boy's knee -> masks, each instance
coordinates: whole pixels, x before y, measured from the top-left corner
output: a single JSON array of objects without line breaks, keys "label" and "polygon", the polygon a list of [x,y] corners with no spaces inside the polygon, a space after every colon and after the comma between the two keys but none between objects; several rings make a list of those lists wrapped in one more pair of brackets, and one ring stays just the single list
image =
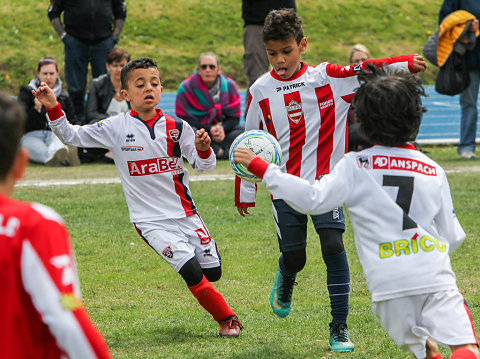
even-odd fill
[{"label": "boy's knee", "polygon": [[306,263],[306,253],[305,249],[301,249],[293,251],[285,252],[282,253],[283,261],[286,270],[292,273],[296,273],[301,271],[304,267]]},{"label": "boy's knee", "polygon": [[182,277],[188,286],[190,287],[194,286],[198,284],[202,281],[204,275],[201,267],[197,259],[193,257],[183,265],[179,272],[178,272]]},{"label": "boy's knee", "polygon": [[326,228],[322,229],[316,230],[320,237],[321,247],[323,256],[334,255],[340,253],[344,251],[344,246],[342,237],[343,231],[339,229]]},{"label": "boy's knee", "polygon": [[221,266],[217,266],[219,267],[209,268],[205,268],[203,269],[203,273],[207,279],[211,282],[215,282],[219,280],[221,278],[222,272]]}]

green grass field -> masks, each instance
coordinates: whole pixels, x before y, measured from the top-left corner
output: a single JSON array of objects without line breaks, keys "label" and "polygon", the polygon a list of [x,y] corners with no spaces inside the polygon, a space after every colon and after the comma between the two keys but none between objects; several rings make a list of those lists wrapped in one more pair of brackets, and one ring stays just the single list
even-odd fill
[{"label": "green grass field", "polygon": [[[140,239],[129,222],[126,205],[120,184],[53,186],[40,187],[24,186],[16,188],[15,197],[23,200],[40,202],[52,207],[62,215],[68,225],[75,249],[84,303],[93,320],[104,335],[115,358],[234,358],[239,359],[262,358],[268,359],[279,358],[412,358],[400,351],[376,321],[371,312],[370,297],[355,250],[352,231],[347,219],[347,228],[344,238],[351,268],[350,335],[357,347],[351,354],[336,354],[329,352],[328,339],[329,308],[325,267],[321,255],[319,240],[310,226],[307,265],[299,275],[291,314],[285,319],[278,318],[270,311],[269,298],[279,253],[271,211],[270,198],[263,185],[259,185],[257,206],[248,218],[240,218],[233,204],[234,183],[230,180],[192,181],[191,187],[195,201],[205,222],[218,244],[222,255],[224,275],[215,285],[238,315],[245,327],[239,339],[223,339],[218,336],[218,326],[197,303],[179,276]],[[478,216],[480,183],[478,179],[479,160],[458,160],[453,146],[440,147],[425,147],[430,156],[446,168],[458,217],[467,234],[467,240],[451,257],[458,279],[459,286],[469,304],[476,325],[480,314],[480,279],[476,271],[480,247]],[[42,180],[111,178],[116,176],[114,166],[95,164],[72,168],[48,168],[32,165],[28,168],[25,183]],[[228,163],[223,161],[213,173],[231,174]]]}]

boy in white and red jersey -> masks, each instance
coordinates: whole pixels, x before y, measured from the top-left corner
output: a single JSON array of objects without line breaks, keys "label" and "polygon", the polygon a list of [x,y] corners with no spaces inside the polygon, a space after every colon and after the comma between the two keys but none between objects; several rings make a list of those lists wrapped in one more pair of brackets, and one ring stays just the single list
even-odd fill
[{"label": "boy in white and red jersey", "polygon": [[168,116],[156,107],[160,100],[162,88],[157,64],[149,58],[138,58],[128,63],[122,70],[121,76],[122,86],[121,95],[130,103],[132,110],[91,125],[75,126],[69,124],[52,91],[46,84],[42,84],[34,96],[46,106],[52,129],[65,144],[76,144],[81,147],[101,147],[111,150],[120,176],[131,220],[140,236],[177,272],[182,276],[193,295],[220,325],[220,335],[226,337],[238,337],[242,326],[234,312],[210,283],[221,278],[221,261],[216,244],[198,213],[190,192],[188,181],[188,173],[183,163],[183,158],[187,159],[194,169],[199,172],[211,170],[216,166],[216,158],[210,146],[210,138],[203,128],[195,132],[185,121]]},{"label": "boy in white and red jersey", "polygon": [[[409,72],[425,71],[426,64],[421,55],[398,56],[386,59],[370,60],[362,64],[344,67],[325,62],[313,67],[301,62],[301,53],[306,50],[308,40],[304,37],[300,19],[293,9],[272,10],[264,21],[263,38],[270,63],[273,69],[259,78],[250,89],[245,129],[264,129],[277,138],[282,150],[282,169],[286,172],[313,182],[329,172],[345,153],[348,145],[347,136],[347,114],[355,90],[359,85],[355,74],[368,63],[385,66],[390,72],[401,71]],[[330,339],[331,351],[348,352],[354,349],[353,343],[349,340],[347,322],[350,281],[349,267],[341,236],[345,228],[342,208],[334,208],[331,212],[310,217],[320,238],[323,258],[327,269],[327,287],[329,292],[332,318],[330,325]],[[277,316],[286,317],[291,309],[292,295],[297,273],[302,270],[306,262],[306,252],[307,216],[294,210],[282,200],[274,196],[272,205],[281,255],[270,299],[271,307]],[[248,207],[254,207],[256,191],[254,184],[236,178],[235,203],[240,214],[244,216],[249,213]]]},{"label": "boy in white and red jersey", "polygon": [[25,203],[10,198],[16,182],[21,179],[28,162],[28,152],[20,146],[26,116],[21,106],[5,94],[0,92],[0,187],[0,358],[12,358],[19,359],[42,358],[54,359],[67,358],[110,358],[108,349],[101,335],[91,322],[82,304],[72,248],[65,225],[61,217],[50,208],[36,203]]},{"label": "boy in white and red jersey", "polygon": [[451,266],[449,254],[461,244],[466,236],[454,212],[449,186],[444,170],[437,164],[407,142],[415,140],[423,112],[421,97],[425,93],[420,80],[412,75],[387,75],[383,69],[370,65],[358,77],[363,83],[354,96],[353,105],[362,130],[375,146],[360,152],[351,152],[339,161],[331,173],[314,182],[284,173],[278,166],[268,164],[248,150],[240,149],[234,152],[235,161],[242,164],[260,178],[274,197],[283,199],[299,212],[313,215],[326,212],[343,205],[347,207],[354,232],[357,251],[372,298],[374,313],[383,327],[402,349],[411,352],[418,358],[441,358],[436,342],[453,350],[451,358],[480,359],[478,344],[470,312],[456,285],[456,278]]}]

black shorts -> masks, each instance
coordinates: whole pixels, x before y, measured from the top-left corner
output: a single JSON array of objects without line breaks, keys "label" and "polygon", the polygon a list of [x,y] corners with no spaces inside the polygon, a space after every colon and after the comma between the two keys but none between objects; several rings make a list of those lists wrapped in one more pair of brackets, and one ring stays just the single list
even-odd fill
[{"label": "black shorts", "polygon": [[[307,242],[307,228],[308,216],[295,210],[282,200],[273,200],[272,205],[276,228],[280,251],[285,252],[306,248]],[[341,207],[320,215],[311,215],[314,227],[317,232],[322,229],[336,229],[345,230],[345,220],[342,208]]]}]

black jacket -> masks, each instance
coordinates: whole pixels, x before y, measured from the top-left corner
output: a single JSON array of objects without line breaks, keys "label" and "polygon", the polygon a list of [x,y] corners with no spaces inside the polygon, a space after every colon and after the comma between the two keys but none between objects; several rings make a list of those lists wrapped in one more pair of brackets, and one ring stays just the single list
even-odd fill
[{"label": "black jacket", "polygon": [[[480,18],[480,0],[444,0],[439,13],[439,25],[446,16],[455,11],[460,10],[464,10],[472,14],[478,19]],[[469,70],[480,70],[480,38],[477,38],[476,45],[473,50],[467,50],[466,54],[466,58],[467,66]]]},{"label": "black jacket", "polygon": [[114,19],[120,19],[125,20],[126,16],[126,4],[125,0],[52,0],[48,10],[48,16],[50,20],[59,17],[63,11],[63,21],[65,30],[68,34],[73,36],[88,44],[94,44],[98,43],[112,35]]},{"label": "black jacket", "polygon": [[244,21],[244,26],[249,25],[261,25],[263,26],[265,18],[271,10],[275,9],[288,8],[292,8],[296,9],[295,0],[242,0],[242,17]]},{"label": "black jacket", "polygon": [[108,117],[106,113],[110,103],[113,98],[115,94],[115,90],[113,85],[110,79],[110,73],[108,73],[95,78],[91,83],[86,104],[86,124],[94,123],[99,121]]},{"label": "black jacket", "polygon": [[[25,133],[37,130],[50,130],[48,123],[45,107],[43,105],[39,113],[35,108],[34,101],[34,97],[32,93],[32,89],[28,86],[24,84],[21,88],[17,99],[19,103],[23,104],[27,112],[27,120],[25,126]],[[73,124],[77,124],[73,104],[68,94],[64,89],[57,98],[57,99],[66,115],[69,122]]]}]

